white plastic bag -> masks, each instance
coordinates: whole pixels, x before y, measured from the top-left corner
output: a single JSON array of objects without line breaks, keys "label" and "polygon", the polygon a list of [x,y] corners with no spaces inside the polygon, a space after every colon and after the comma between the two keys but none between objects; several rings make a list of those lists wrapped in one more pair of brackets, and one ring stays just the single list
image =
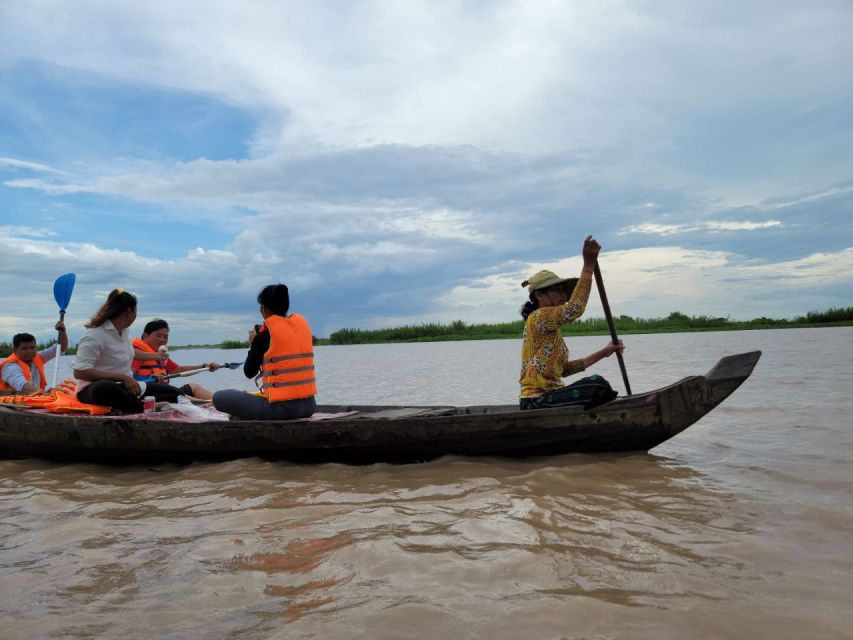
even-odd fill
[{"label": "white plastic bag", "polygon": [[178,398],[178,402],[165,405],[164,409],[175,412],[180,415],[181,421],[192,422],[227,421],[231,418],[229,415],[215,409],[212,404],[198,405],[193,404],[186,398],[182,396]]}]

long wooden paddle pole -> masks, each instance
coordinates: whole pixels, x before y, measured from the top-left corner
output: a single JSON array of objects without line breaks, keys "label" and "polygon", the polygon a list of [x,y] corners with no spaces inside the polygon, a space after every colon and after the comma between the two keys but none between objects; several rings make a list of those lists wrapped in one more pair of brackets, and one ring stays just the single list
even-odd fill
[{"label": "long wooden paddle pole", "polygon": [[[618,344],[618,339],[615,326],[609,306],[600,269],[597,261],[594,268],[594,275],[596,283],[605,315],[609,328],[613,344]],[[632,395],[623,356],[621,351],[617,351],[616,353],[627,395]]]}]

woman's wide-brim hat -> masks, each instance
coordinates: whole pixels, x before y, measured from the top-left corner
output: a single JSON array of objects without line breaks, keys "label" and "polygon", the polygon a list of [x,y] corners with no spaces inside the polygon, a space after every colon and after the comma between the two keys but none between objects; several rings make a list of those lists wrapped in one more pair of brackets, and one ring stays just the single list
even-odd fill
[{"label": "woman's wide-brim hat", "polygon": [[537,290],[543,290],[558,285],[563,284],[570,295],[578,281],[578,278],[561,278],[550,270],[541,270],[526,280],[521,283],[521,286],[527,286],[531,293]]}]

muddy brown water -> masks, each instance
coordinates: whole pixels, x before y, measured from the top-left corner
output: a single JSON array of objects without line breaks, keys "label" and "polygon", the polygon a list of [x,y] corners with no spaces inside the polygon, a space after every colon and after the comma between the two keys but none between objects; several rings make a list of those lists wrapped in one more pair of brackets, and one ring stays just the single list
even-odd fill
[{"label": "muddy brown water", "polygon": [[[751,379],[705,419],[650,453],[618,456],[564,456],[526,460],[444,458],[420,465],[306,466],[250,459],[211,464],[127,468],[26,460],[0,460],[0,638],[529,638],[853,638],[853,368],[844,354],[853,340],[853,328],[626,336],[626,363],[635,393],[707,371],[722,355],[755,349],[765,352]],[[511,402],[516,392],[518,341],[318,347],[319,402],[480,404]],[[250,387],[237,371],[197,375],[193,380],[211,388]],[[175,351],[178,362],[239,359],[240,352]],[[597,350],[607,338],[568,338],[573,354]],[[611,358],[595,368],[621,388],[617,362]]]}]

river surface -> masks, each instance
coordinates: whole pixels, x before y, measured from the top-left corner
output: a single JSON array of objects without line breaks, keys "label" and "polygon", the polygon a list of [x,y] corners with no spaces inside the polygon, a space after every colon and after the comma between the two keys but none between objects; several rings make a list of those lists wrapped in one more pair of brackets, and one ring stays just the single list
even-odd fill
[{"label": "river surface", "polygon": [[[753,375],[734,395],[693,427],[648,454],[550,457],[530,460],[444,458],[417,465],[308,466],[251,459],[212,464],[118,467],[25,460],[0,461],[0,639],[50,638],[185,639],[346,638],[590,639],[627,638],[853,638],[853,370],[849,356],[853,327],[625,336],[625,358],[633,391],[646,391],[707,370],[723,355],[756,349],[765,352]],[[515,402],[520,342],[503,341],[316,347],[321,403],[478,404]],[[251,387],[239,371],[219,371],[190,378],[210,389]],[[243,351],[174,350],[179,363],[243,360]],[[574,356],[603,347],[605,337],[568,338]],[[593,368],[623,390],[615,357]],[[61,376],[72,358],[63,358]]]}]

